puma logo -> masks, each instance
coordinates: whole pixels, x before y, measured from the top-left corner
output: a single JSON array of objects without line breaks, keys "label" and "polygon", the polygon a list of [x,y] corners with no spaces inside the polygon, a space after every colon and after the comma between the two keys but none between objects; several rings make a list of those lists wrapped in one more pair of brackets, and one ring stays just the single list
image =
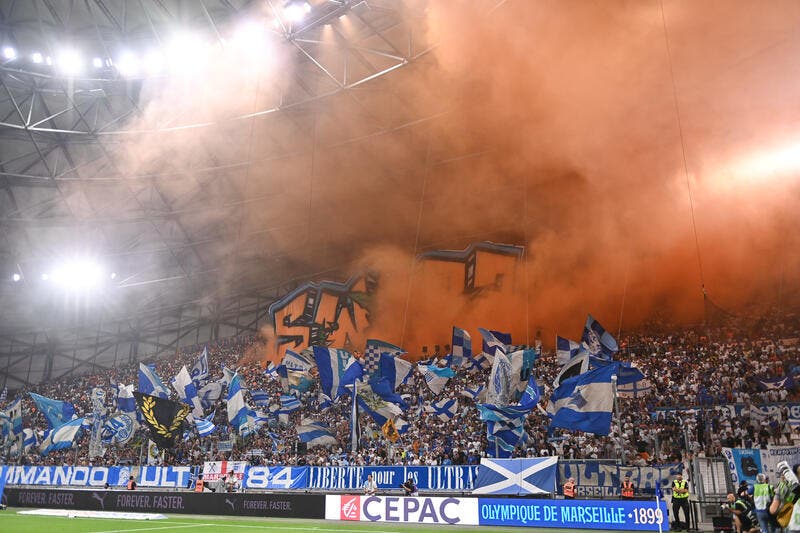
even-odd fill
[{"label": "puma logo", "polygon": [[234,501],[227,498],[226,497],[225,502],[226,504],[230,506],[232,511],[235,511],[235,503]]},{"label": "puma logo", "polygon": [[92,497],[94,499],[98,500],[100,503],[101,509],[105,510],[104,509],[104,501],[108,494],[109,493],[103,493],[103,494],[102,498],[97,492],[93,492]]}]

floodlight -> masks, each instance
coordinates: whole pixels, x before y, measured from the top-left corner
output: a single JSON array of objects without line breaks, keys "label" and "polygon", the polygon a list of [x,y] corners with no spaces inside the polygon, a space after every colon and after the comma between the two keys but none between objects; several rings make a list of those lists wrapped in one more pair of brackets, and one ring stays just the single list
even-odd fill
[{"label": "floodlight", "polygon": [[92,63],[95,68],[102,68],[103,66],[103,60],[99,57],[94,57]]},{"label": "floodlight", "polygon": [[70,76],[79,74],[84,69],[84,62],[80,55],[74,50],[65,50],[57,57],[57,65],[62,73]]},{"label": "floodlight", "polygon": [[91,259],[85,258],[80,258],[67,261],[52,271],[50,276],[53,282],[57,284],[60,288],[72,291],[85,291],[90,290],[101,283],[104,277],[102,268],[98,263]]},{"label": "floodlight", "polygon": [[166,51],[168,60],[171,68],[175,71],[181,73],[195,73],[199,71],[205,63],[208,55],[207,44],[197,35],[190,33],[180,33],[175,35],[169,44]]},{"label": "floodlight", "polygon": [[116,279],[117,275],[116,272],[112,272],[110,275],[110,277],[112,280]]},{"label": "floodlight", "polygon": [[119,57],[115,63],[119,74],[125,77],[134,77],[139,74],[140,66],[140,61],[133,53],[125,52]]},{"label": "floodlight", "polygon": [[165,62],[163,54],[158,51],[150,51],[145,57],[143,61],[144,70],[146,71],[148,75],[158,75],[163,71]]},{"label": "floodlight", "polygon": [[311,10],[311,6],[308,2],[298,1],[291,1],[285,5],[283,12],[285,18],[295,23],[302,21]]},{"label": "floodlight", "polygon": [[15,282],[19,282],[21,279],[21,275],[18,273],[14,273],[12,276],[12,280]]},{"label": "floodlight", "polygon": [[44,273],[41,275],[41,279],[44,281],[48,281],[49,279],[49,275],[48,273]]},{"label": "floodlight", "polygon": [[37,52],[36,52],[32,54],[32,59],[33,63],[38,64],[43,63],[44,59],[41,53]]},{"label": "floodlight", "polygon": [[53,63],[52,57],[48,56],[45,59],[45,63],[48,65],[52,65]]},{"label": "floodlight", "polygon": [[3,57],[7,60],[12,60],[16,59],[17,55],[17,54],[16,50],[12,47],[4,47],[3,50]]}]

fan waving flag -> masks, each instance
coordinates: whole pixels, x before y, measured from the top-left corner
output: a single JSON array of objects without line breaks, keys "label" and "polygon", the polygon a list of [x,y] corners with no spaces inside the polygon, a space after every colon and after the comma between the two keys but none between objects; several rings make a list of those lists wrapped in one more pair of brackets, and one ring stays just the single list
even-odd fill
[{"label": "fan waving flag", "polygon": [[313,348],[314,358],[319,372],[320,386],[323,392],[332,399],[336,399],[340,394],[340,385],[344,374],[346,370],[355,360],[349,352],[339,349],[326,348],[315,346]]},{"label": "fan waving flag", "polygon": [[437,395],[442,391],[450,377],[456,376],[452,369],[448,368],[441,368],[432,364],[430,365],[418,365],[417,368],[425,380],[426,383],[432,392]]},{"label": "fan waving flag", "polygon": [[483,352],[491,355],[495,355],[500,352],[505,353],[506,351],[506,344],[510,344],[510,335],[507,337],[509,342],[504,342],[504,340],[499,339],[496,334],[503,336],[503,334],[487,330],[483,328],[477,328],[483,339]]},{"label": "fan waving flag", "polygon": [[471,337],[467,331],[457,327],[453,327],[452,331],[451,352],[451,366],[460,367],[464,362],[472,359],[472,350]]},{"label": "fan waving flag", "polygon": [[765,390],[786,390],[794,388],[794,382],[791,376],[784,376],[786,377],[771,379],[762,379],[758,380],[758,384]]},{"label": "fan waving flag", "polygon": [[40,451],[41,455],[46,456],[51,452],[72,447],[76,438],[80,433],[85,420],[84,418],[78,418],[65,423],[55,428],[48,431],[40,446]]},{"label": "fan waving flag", "polygon": [[610,333],[609,333],[590,315],[588,315],[582,338],[587,350],[591,355],[605,359],[611,359],[614,353],[618,352],[619,348],[617,342]]},{"label": "fan waving flag", "polygon": [[300,441],[306,443],[309,447],[314,446],[334,446],[338,444],[336,439],[329,429],[320,423],[313,422],[307,424],[301,425],[297,427],[297,433]]},{"label": "fan waving flag", "polygon": [[208,354],[208,350],[206,346],[190,372],[191,380],[198,383],[209,378]]},{"label": "fan waving flag", "polygon": [[51,399],[31,392],[29,395],[34,401],[38,409],[46,418],[51,428],[56,428],[71,420],[75,414],[75,407],[69,402]]},{"label": "fan waving flag", "polygon": [[185,404],[134,391],[135,397],[145,425],[149,430],[151,440],[162,450],[174,448],[176,438],[182,436],[185,422],[190,413],[190,408]]},{"label": "fan waving flag", "polygon": [[171,382],[173,387],[176,391],[180,400],[192,408],[192,416],[202,418],[204,414],[200,398],[194,383],[186,367],[184,365]]},{"label": "fan waving flag", "polygon": [[550,427],[555,427],[573,430],[578,430],[599,435],[608,435],[611,425],[614,393],[612,379],[617,373],[619,365],[611,364],[582,374],[561,382],[560,386],[554,391],[550,399],[553,415]]},{"label": "fan waving flag", "polygon": [[393,356],[387,353],[382,353],[380,359],[380,369],[379,376],[387,379],[392,385],[394,391],[402,384],[406,382],[413,368],[412,363]]},{"label": "fan waving flag", "polygon": [[437,402],[430,404],[430,406],[426,408],[426,411],[436,415],[441,421],[446,421],[454,417],[457,412],[458,406],[458,399],[444,399]]},{"label": "fan waving flag", "polygon": [[580,354],[584,349],[581,344],[581,343],[557,336],[556,339],[556,362],[561,365],[563,365],[570,361],[572,358]]},{"label": "fan waving flag", "polygon": [[140,363],[139,370],[139,387],[138,392],[149,395],[157,396],[164,399],[169,398],[169,391],[155,372],[155,365],[145,365],[144,363]]},{"label": "fan waving flag", "polygon": [[512,385],[516,385],[512,370],[512,362],[505,353],[497,350],[487,386],[487,390],[486,399],[487,403],[498,405],[508,405],[512,399]]},{"label": "fan waving flag", "polygon": [[214,432],[216,426],[212,423],[216,412],[214,412],[206,418],[195,418],[195,424],[199,437],[206,437],[210,435]]},{"label": "fan waving flag", "polygon": [[378,372],[381,356],[383,353],[387,354],[391,357],[397,357],[407,352],[401,348],[388,342],[376,339],[367,339],[364,357],[364,369],[366,374],[372,376]]},{"label": "fan waving flag", "polygon": [[231,380],[228,390],[227,403],[227,412],[230,425],[234,427],[239,427],[246,419],[247,415],[250,410],[245,402],[242,387],[242,379],[239,374],[235,374]]}]

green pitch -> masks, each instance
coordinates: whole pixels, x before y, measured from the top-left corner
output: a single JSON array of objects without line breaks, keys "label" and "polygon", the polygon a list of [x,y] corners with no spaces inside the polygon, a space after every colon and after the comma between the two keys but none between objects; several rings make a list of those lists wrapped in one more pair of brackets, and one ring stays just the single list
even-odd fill
[{"label": "green pitch", "polygon": [[[121,520],[35,516],[17,514],[15,510],[10,509],[0,512],[0,533],[123,533],[128,532],[181,533],[182,531],[204,533],[248,533],[256,531],[298,533],[395,533],[402,532],[425,533],[458,533],[466,531],[488,533],[529,533],[533,528],[507,527],[503,528],[489,527],[437,525],[399,525],[384,523],[363,523],[314,520],[306,520],[206,517],[190,517],[179,515],[171,515],[167,520]],[[577,533],[590,530],[570,530],[540,529],[541,533]]]}]

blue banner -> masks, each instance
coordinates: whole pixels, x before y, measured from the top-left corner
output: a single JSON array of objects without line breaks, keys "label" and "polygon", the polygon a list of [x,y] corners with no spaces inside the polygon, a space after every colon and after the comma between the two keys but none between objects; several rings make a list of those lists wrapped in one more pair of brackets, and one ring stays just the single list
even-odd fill
[{"label": "blue banner", "polygon": [[102,487],[106,482],[111,486],[124,486],[131,474],[131,469],[127,467],[93,467],[79,466],[75,467],[67,466],[52,467],[34,466],[9,466],[3,478],[8,485],[41,485],[64,486],[83,486]]},{"label": "blue banner", "polygon": [[558,465],[559,473],[559,488],[567,478],[574,477],[576,482],[576,496],[581,497],[615,497],[620,495],[621,483],[626,474],[630,473],[638,495],[654,495],[656,486],[660,484],[663,489],[667,487],[675,474],[681,471],[683,466],[679,463],[657,466],[635,467],[622,467],[615,464],[598,461],[559,461]]},{"label": "blue banner", "polygon": [[472,494],[514,495],[553,494],[556,490],[556,475],[557,457],[541,457],[539,458],[501,459],[482,459],[477,479]]},{"label": "blue banner", "polygon": [[273,467],[259,466],[249,466],[245,469],[243,486],[247,489],[267,489],[280,490],[303,489],[308,489],[309,467],[291,467],[277,466]]},{"label": "blue banner", "polygon": [[725,457],[732,476],[732,480],[735,484],[741,481],[746,481],[752,485],[755,484],[757,473],[766,471],[762,467],[761,450],[750,448],[723,448],[722,450]]},{"label": "blue banner", "polygon": [[[658,508],[654,500],[631,501],[623,500],[614,501],[604,500],[559,500],[495,498],[479,498],[479,524],[484,525],[590,529],[656,531],[667,515],[666,503],[661,501]],[[662,528],[668,525],[663,523]]]},{"label": "blue banner", "polygon": [[0,469],[0,501],[3,501],[3,494],[6,481],[7,466],[1,466]]},{"label": "blue banner", "polygon": [[370,473],[380,489],[396,489],[410,477],[413,477],[419,490],[430,491],[467,491],[472,489],[477,475],[478,466],[374,466],[356,467],[309,467],[308,489],[317,490],[360,490]]},{"label": "blue banner", "polygon": [[195,477],[200,467],[180,466],[171,466],[167,467],[157,466],[142,466],[140,469],[137,484],[142,487],[175,488],[188,488],[190,484],[190,480]]}]

